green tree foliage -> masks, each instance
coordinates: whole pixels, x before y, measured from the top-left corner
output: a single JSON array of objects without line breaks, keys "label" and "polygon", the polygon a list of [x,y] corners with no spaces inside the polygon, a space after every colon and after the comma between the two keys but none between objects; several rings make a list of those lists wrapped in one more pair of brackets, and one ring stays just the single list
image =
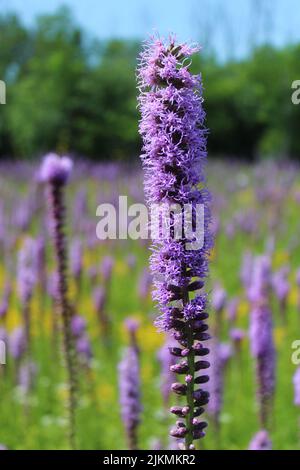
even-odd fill
[{"label": "green tree foliage", "polygon": [[[32,158],[46,151],[72,152],[96,159],[123,159],[135,156],[140,146],[137,130],[136,87],[135,77],[136,59],[140,47],[137,42],[116,40],[101,42],[90,39],[74,22],[68,9],[62,7],[56,14],[40,17],[32,30],[27,29],[15,15],[0,16],[1,41],[0,54],[0,78],[7,82],[7,104],[0,107],[0,156]],[[194,72],[202,71],[205,88],[205,107],[207,111],[207,124],[210,130],[209,147],[211,154],[251,159],[261,156],[286,156],[300,158],[300,140],[297,135],[300,118],[300,107],[291,103],[291,83],[300,77],[300,44],[280,50],[270,46],[259,47],[245,60],[219,63],[213,55],[197,55],[193,63]]]}]

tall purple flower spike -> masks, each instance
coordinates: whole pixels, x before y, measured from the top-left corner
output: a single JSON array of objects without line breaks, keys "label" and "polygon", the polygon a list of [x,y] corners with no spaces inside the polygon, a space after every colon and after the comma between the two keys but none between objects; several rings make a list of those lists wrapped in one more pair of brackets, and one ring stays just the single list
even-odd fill
[{"label": "tall purple flower spike", "polygon": [[205,387],[210,394],[210,400],[207,407],[207,413],[211,418],[215,428],[215,432],[218,433],[220,429],[220,416],[223,405],[224,385],[225,371],[228,363],[233,354],[233,349],[230,343],[219,343],[217,339],[215,338],[209,342],[210,353],[208,357],[211,365],[209,372],[210,380]]},{"label": "tall purple flower spike", "polygon": [[60,157],[53,153],[46,155],[42,164],[40,172],[41,180],[49,185],[49,203],[52,214],[53,228],[53,239],[56,257],[57,273],[57,283],[55,296],[58,310],[62,321],[64,354],[68,376],[68,407],[69,429],[69,439],[71,448],[75,449],[75,420],[76,398],[76,354],[71,326],[72,314],[68,296],[67,267],[68,262],[67,255],[66,237],[64,232],[65,218],[64,195],[64,188],[69,178],[73,164],[71,160],[67,157]]},{"label": "tall purple flower spike", "polygon": [[269,294],[271,279],[270,259],[265,256],[259,256],[254,261],[252,282],[248,291],[248,296],[251,303],[250,325],[249,334],[252,355],[256,362],[256,371],[258,390],[258,398],[260,410],[260,419],[262,427],[266,426],[270,408],[271,401],[274,394],[275,384],[275,375],[276,359],[275,348],[273,338],[273,329],[272,314],[269,305]]},{"label": "tall purple flower spike", "polygon": [[121,413],[122,419],[126,432],[128,443],[129,450],[136,450],[138,446],[137,430],[140,422],[140,416],[142,411],[140,394],[140,377],[139,350],[137,343],[136,333],[139,323],[132,319],[127,319],[125,325],[128,331],[130,338],[130,346],[126,349],[118,368],[119,376],[119,386]]},{"label": "tall purple flower spike", "polygon": [[198,356],[204,356],[209,352],[201,343],[209,338],[207,331],[206,295],[201,290],[208,272],[208,255],[212,245],[212,237],[208,228],[210,220],[209,204],[209,195],[205,187],[204,166],[206,162],[206,130],[204,126],[205,113],[202,106],[202,84],[200,75],[192,75],[189,69],[191,55],[199,50],[186,44],[176,44],[174,38],[170,37],[168,43],[156,38],[146,44],[140,58],[138,71],[139,105],[141,113],[140,132],[143,139],[143,153],[141,157],[145,174],[145,192],[148,205],[155,203],[177,204],[182,211],[184,204],[191,204],[194,210],[197,203],[204,206],[204,242],[201,248],[194,250],[187,250],[185,232],[180,239],[172,236],[172,221],[169,238],[154,240],[150,265],[154,281],[154,298],[158,303],[161,314],[156,323],[160,329],[172,332],[180,347],[171,348],[170,353],[176,357],[181,357],[181,361],[172,367],[172,371],[185,377],[184,383],[180,382],[172,384],[172,390],[178,395],[185,396],[186,405],[182,407],[172,407],[170,411],[183,420],[177,421],[177,426],[171,430],[171,435],[179,439],[185,438],[185,449],[194,448],[193,440],[203,437],[206,424],[198,418],[204,411],[203,407],[208,401],[208,394],[200,388],[195,391],[195,386],[209,380],[207,375],[199,376],[195,381],[195,372],[208,367],[208,362],[203,360],[197,361]]}]

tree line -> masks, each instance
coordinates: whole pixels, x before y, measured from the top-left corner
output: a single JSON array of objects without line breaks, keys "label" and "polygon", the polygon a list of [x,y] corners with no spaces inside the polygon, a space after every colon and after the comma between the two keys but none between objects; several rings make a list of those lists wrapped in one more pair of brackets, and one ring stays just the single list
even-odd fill
[{"label": "tree line", "polygon": [[[0,106],[0,158],[33,158],[49,150],[68,152],[98,160],[116,160],[135,158],[141,146],[137,130],[139,116],[136,105],[137,94],[135,72],[140,46],[140,41],[118,40],[100,41],[92,38],[75,24],[68,10],[62,9],[55,14],[38,17],[33,28],[27,28],[15,14],[0,16],[1,43],[0,50],[0,79],[6,83],[6,104]],[[245,59],[220,62],[213,52],[195,55],[192,66],[195,73],[202,73],[204,85],[205,108],[207,113],[207,125],[209,129],[208,148],[211,155],[252,160],[259,157],[286,157],[300,159],[300,141],[299,136],[300,106],[292,103],[292,83],[300,77],[300,44],[279,49],[266,44],[257,48]]]}]

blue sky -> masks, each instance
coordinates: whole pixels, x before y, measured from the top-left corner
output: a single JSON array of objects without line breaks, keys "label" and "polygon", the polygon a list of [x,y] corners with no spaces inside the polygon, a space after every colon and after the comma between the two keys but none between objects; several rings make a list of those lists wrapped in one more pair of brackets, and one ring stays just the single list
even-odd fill
[{"label": "blue sky", "polygon": [[267,40],[278,45],[290,42],[300,41],[300,0],[294,0],[120,0],[19,0],[0,0],[0,8],[1,12],[15,11],[19,13],[25,23],[31,24],[37,14],[54,12],[61,4],[70,6],[76,21],[91,34],[104,39],[115,36],[126,38],[145,38],[149,32],[156,30],[162,35],[175,31],[180,39],[198,41],[205,47],[214,46],[221,57],[233,56],[237,57],[246,54],[252,45]]}]

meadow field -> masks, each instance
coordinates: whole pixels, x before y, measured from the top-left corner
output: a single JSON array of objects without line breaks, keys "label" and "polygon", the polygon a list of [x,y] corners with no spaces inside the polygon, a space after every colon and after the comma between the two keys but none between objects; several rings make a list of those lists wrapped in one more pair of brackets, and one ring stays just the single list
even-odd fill
[{"label": "meadow field", "polygon": [[[250,306],[247,290],[253,257],[267,253],[271,260],[273,280],[271,298],[274,340],[276,348],[276,378],[274,400],[268,429],[273,449],[300,449],[300,407],[295,405],[293,379],[298,365],[292,362],[293,342],[300,339],[300,242],[299,238],[300,176],[298,165],[292,163],[267,161],[251,165],[225,161],[211,161],[208,166],[207,184],[212,196],[214,247],[210,256],[210,273],[208,283],[210,324],[212,331],[218,318],[222,317],[220,341],[227,350],[226,368],[222,370],[222,403],[217,430],[213,419],[206,413],[209,424],[205,438],[196,445],[203,449],[247,449],[252,438],[260,428],[256,395],[255,363],[251,354],[248,336]],[[71,179],[66,188],[66,209],[70,294],[74,315],[82,317],[86,323],[76,341],[78,357],[78,406],[76,424],[77,448],[82,449],[126,449],[127,444],[119,404],[118,365],[129,340],[124,321],[129,317],[139,321],[137,337],[140,356],[142,416],[138,431],[139,449],[174,448],[174,443],[168,436],[168,431],[174,421],[167,408],[177,400],[172,396],[166,396],[165,385],[171,379],[161,365],[159,352],[166,342],[165,335],[157,331],[152,322],[158,314],[151,296],[151,278],[148,270],[149,242],[144,240],[99,240],[96,236],[96,207],[102,203],[117,204],[119,195],[127,195],[130,202],[143,202],[144,198],[141,168],[137,159],[131,165],[97,164],[86,161],[75,161]],[[0,366],[0,444],[9,449],[67,449],[65,404],[66,376],[62,361],[60,325],[54,307],[55,264],[51,239],[51,224],[45,186],[39,181],[39,164],[8,162],[0,165],[0,337],[6,346],[6,364]],[[25,352],[22,336],[29,317],[30,327],[30,350]],[[30,284],[30,295],[25,309],[22,293],[24,282]]]}]

